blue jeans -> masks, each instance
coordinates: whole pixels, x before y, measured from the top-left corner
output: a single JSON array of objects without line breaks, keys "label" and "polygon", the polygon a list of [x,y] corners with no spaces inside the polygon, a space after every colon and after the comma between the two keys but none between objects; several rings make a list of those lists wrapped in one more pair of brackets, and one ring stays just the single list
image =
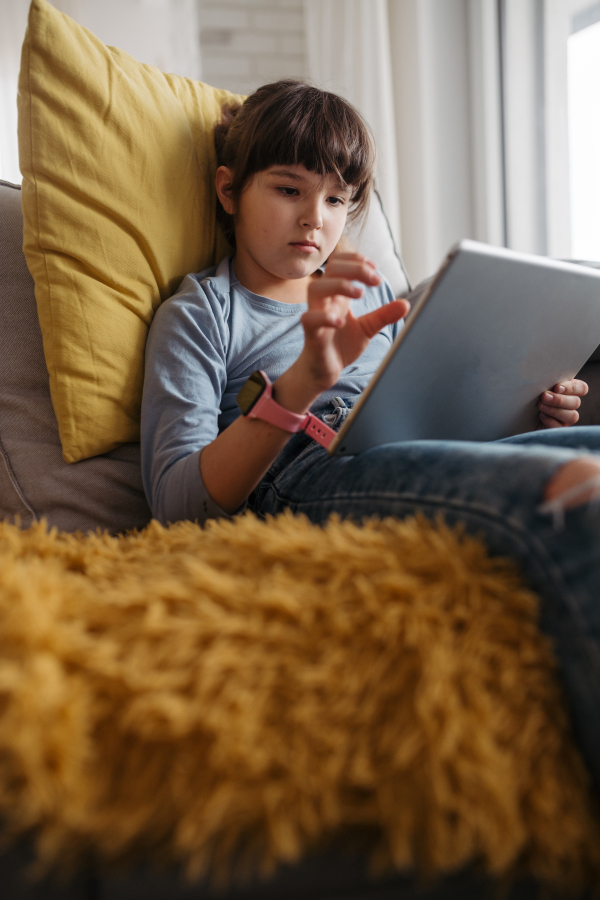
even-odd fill
[{"label": "blue jeans", "polygon": [[250,498],[249,507],[259,515],[276,514],[286,509],[305,514],[312,522],[323,523],[333,513],[359,521],[365,517],[408,516],[420,511],[431,518],[442,512],[447,524],[462,522],[470,533],[481,535],[492,554],[510,556],[518,562],[526,582],[541,597],[540,626],[553,639],[576,735],[598,790],[600,786],[600,499],[566,510],[563,523],[557,523],[553,515],[540,511],[545,487],[558,467],[584,453],[600,454],[600,427],[579,427],[535,432],[491,443],[427,441],[383,445],[353,457],[330,457],[324,449],[303,434],[293,436]]}]

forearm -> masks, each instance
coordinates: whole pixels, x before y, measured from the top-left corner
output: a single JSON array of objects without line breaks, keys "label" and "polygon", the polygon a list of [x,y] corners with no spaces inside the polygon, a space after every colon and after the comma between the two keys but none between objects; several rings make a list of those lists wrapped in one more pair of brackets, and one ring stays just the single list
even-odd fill
[{"label": "forearm", "polygon": [[[260,481],[291,436],[289,432],[285,431],[262,420],[240,416],[212,442],[205,447],[200,457],[200,472],[205,487],[212,498],[225,512],[232,513],[239,508]],[[304,414],[323,391],[309,375],[303,355],[274,384],[274,399],[291,412]]]}]

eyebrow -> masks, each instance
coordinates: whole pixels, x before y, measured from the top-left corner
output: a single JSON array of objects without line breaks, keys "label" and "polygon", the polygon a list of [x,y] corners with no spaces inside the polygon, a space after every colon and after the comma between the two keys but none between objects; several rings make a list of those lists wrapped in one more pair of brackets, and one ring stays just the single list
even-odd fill
[{"label": "eyebrow", "polygon": [[302,181],[306,180],[303,176],[296,173],[290,170],[276,168],[278,169],[272,169],[266,173],[268,176],[275,177],[285,177],[295,181]]},{"label": "eyebrow", "polygon": [[[283,177],[298,182],[302,182],[307,181],[305,177],[285,168],[274,168],[266,173],[269,176],[277,178]],[[351,186],[345,184],[338,179],[336,179],[336,190],[343,191],[351,193]]]}]

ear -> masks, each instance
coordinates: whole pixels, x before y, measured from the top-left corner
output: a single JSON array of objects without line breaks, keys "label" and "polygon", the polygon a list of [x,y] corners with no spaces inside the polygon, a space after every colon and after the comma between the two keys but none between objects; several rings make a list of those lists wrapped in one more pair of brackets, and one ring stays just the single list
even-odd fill
[{"label": "ear", "polygon": [[227,167],[223,166],[219,166],[216,173],[215,183],[217,195],[226,213],[233,215],[235,211],[234,202],[231,196],[231,186],[233,179],[233,172]]}]

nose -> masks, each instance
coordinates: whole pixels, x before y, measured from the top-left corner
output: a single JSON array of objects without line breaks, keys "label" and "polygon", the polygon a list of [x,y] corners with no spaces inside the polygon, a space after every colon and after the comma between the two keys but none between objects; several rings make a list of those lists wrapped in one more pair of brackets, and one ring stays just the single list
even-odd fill
[{"label": "nose", "polygon": [[307,195],[301,212],[300,221],[302,227],[314,230],[320,230],[323,226],[322,203],[321,198],[315,195]]}]

